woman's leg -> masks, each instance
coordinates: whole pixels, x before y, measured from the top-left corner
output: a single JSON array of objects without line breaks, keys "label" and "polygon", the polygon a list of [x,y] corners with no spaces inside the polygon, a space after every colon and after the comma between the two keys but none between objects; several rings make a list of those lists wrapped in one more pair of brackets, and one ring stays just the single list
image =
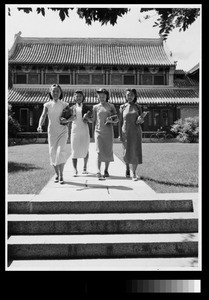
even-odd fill
[{"label": "woman's leg", "polygon": [[133,176],[133,180],[137,180],[136,171],[138,164],[132,164],[132,170]]},{"label": "woman's leg", "polygon": [[60,181],[62,179],[63,181],[63,175],[64,165],[66,164],[62,163],[64,164],[60,164],[58,165],[60,176]]},{"label": "woman's leg", "polygon": [[101,162],[98,158],[97,161],[97,173],[101,173]]},{"label": "woman's leg", "polygon": [[104,175],[105,177],[109,177],[108,169],[109,167],[109,163],[111,162],[105,162],[105,166]]},{"label": "woman's leg", "polygon": [[129,178],[130,178],[130,168],[128,163],[126,163],[126,177]]},{"label": "woman's leg", "polygon": [[84,171],[85,173],[87,169],[87,165],[89,156],[89,151],[84,159],[83,173]]},{"label": "woman's leg", "polygon": [[72,176],[76,176],[78,172],[77,169],[77,158],[72,158],[72,161],[74,169],[74,175]]},{"label": "woman's leg", "polygon": [[56,175],[54,181],[57,182],[59,181],[59,169],[57,165],[53,165]]}]

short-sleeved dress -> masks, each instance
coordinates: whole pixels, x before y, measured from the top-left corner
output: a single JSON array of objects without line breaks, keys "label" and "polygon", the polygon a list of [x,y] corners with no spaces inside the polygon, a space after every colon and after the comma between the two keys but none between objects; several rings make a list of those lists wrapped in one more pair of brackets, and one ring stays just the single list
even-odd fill
[{"label": "short-sleeved dress", "polygon": [[66,154],[67,149],[68,130],[68,126],[60,124],[60,117],[64,108],[68,105],[66,102],[59,100],[55,101],[50,101],[44,104],[44,105],[48,110],[48,121],[49,119],[48,128],[48,138],[49,148],[50,164],[53,165],[58,165],[66,162],[67,157]]},{"label": "short-sleeved dress", "polygon": [[142,112],[141,108],[138,104],[132,103],[131,104],[127,103],[120,106],[120,117],[122,125],[122,133],[121,131],[122,137],[122,142],[124,151],[123,156],[124,161],[129,164],[142,164],[142,130],[140,124],[136,124],[137,117],[142,114],[140,113]]},{"label": "short-sleeved dress", "polygon": [[96,151],[98,156],[98,160],[102,162],[109,162],[114,161],[113,152],[113,142],[114,138],[113,125],[111,124],[105,125],[106,118],[110,116],[110,115],[114,115],[117,114],[115,107],[113,104],[106,102],[105,105],[99,104],[101,103],[98,104],[93,107],[93,111],[95,116],[95,137]]},{"label": "short-sleeved dress", "polygon": [[85,158],[89,150],[90,137],[88,124],[85,122],[83,122],[82,115],[82,104],[81,106],[75,105],[74,108],[76,115],[76,119],[72,122],[71,135],[71,157],[74,158]]}]

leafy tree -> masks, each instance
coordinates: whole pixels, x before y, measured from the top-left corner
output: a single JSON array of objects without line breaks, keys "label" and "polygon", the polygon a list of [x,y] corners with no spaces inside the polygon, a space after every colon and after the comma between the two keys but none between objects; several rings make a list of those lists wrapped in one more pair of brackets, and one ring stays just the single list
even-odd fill
[{"label": "leafy tree", "polygon": [[13,114],[14,116],[14,112],[12,112],[12,106],[10,105],[8,105],[8,136],[9,138],[14,137],[15,137],[17,132],[21,130],[21,127],[18,121],[14,119]]},{"label": "leafy tree", "polygon": [[187,118],[185,118],[185,120],[180,119],[174,122],[174,123],[171,127],[171,131],[177,134],[177,139],[182,142],[187,142],[191,143],[198,142],[199,136],[199,117],[193,117],[195,118],[189,117]]},{"label": "leafy tree", "polygon": [[[170,32],[175,28],[179,28],[179,31],[183,30],[184,31],[195,21],[200,14],[200,9],[198,8],[141,8],[139,12],[146,12],[155,11],[159,16],[153,27],[157,26],[160,28],[159,33],[165,40]],[[92,22],[99,21],[101,25],[105,25],[109,23],[114,26],[117,22],[118,17],[121,17],[126,14],[131,10],[127,8],[77,8],[76,11],[80,18],[85,19],[86,23],[91,26]],[[69,10],[76,9],[73,7],[68,7],[64,8],[47,8],[58,12],[61,20],[62,21],[69,17]],[[46,8],[42,7],[38,7],[36,10],[37,14],[41,13],[44,17],[46,14]],[[27,13],[31,13],[33,10],[29,7],[22,7],[17,9],[20,11],[21,10]],[[148,13],[144,18],[147,19],[151,17]],[[11,11],[8,7],[8,15],[11,16]]]}]

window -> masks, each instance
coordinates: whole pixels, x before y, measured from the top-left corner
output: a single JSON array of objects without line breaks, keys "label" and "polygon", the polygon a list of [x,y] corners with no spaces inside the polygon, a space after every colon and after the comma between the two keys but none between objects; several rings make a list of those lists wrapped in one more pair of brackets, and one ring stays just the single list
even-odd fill
[{"label": "window", "polygon": [[46,84],[57,84],[57,75],[55,74],[46,74]]},{"label": "window", "polygon": [[133,75],[124,75],[124,84],[135,84],[135,76]]},{"label": "window", "polygon": [[142,85],[152,85],[152,75],[142,75]]},{"label": "window", "polygon": [[154,110],[153,113],[154,117],[153,115],[154,119],[153,117],[154,122],[154,126],[158,128],[159,128],[160,124],[160,111],[158,110]]},{"label": "window", "polygon": [[28,77],[28,84],[39,84],[39,75],[37,74],[29,74]]},{"label": "window", "polygon": [[163,126],[168,126],[169,125],[168,116],[168,110],[162,110],[162,116]]},{"label": "window", "polygon": [[154,85],[164,85],[164,76],[160,75],[162,76],[156,75],[154,77]]},{"label": "window", "polygon": [[70,84],[70,75],[59,75],[59,83],[62,84]]},{"label": "window", "polygon": [[78,74],[78,84],[90,84],[90,76],[88,75],[84,75]]},{"label": "window", "polygon": [[24,126],[27,126],[28,122],[28,109],[26,108],[20,108],[20,124]]},{"label": "window", "polygon": [[26,74],[17,74],[16,77],[16,83],[19,84],[26,84],[27,80]]},{"label": "window", "polygon": [[96,75],[92,75],[92,84],[102,84],[100,85],[104,84],[103,79],[103,75],[98,75],[100,74]]},{"label": "window", "polygon": [[33,126],[33,112],[31,110],[30,112],[29,116],[30,114],[29,121],[29,125],[32,126]]},{"label": "window", "polygon": [[122,85],[123,84],[122,81],[122,75],[116,75],[112,74],[111,77],[111,84],[114,85]]}]

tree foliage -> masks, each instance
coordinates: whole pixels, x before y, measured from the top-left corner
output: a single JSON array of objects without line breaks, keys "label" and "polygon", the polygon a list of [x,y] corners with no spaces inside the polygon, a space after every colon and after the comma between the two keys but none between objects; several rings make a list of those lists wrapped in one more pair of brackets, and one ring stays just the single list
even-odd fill
[{"label": "tree foliage", "polygon": [[[162,39],[167,39],[170,32],[175,28],[179,28],[179,31],[183,30],[184,31],[195,21],[200,14],[200,8],[141,8],[140,13],[147,12],[149,13],[143,18],[146,19],[150,18],[149,11],[155,11],[158,15],[157,23],[155,21],[153,27],[159,27],[159,34],[164,38]],[[62,22],[69,17],[69,10],[75,9],[80,18],[84,19],[87,24],[90,25],[94,22],[97,21],[101,23],[101,25],[106,25],[109,23],[114,26],[117,22],[118,17],[121,17],[126,14],[131,10],[127,8],[76,8],[72,7],[60,8],[51,8],[47,8],[53,11],[57,11]],[[46,7],[37,7],[36,10],[37,14],[42,14],[42,16],[46,16]],[[20,11],[21,10],[26,13],[30,13],[34,10],[29,7],[22,7],[17,9]],[[8,7],[8,15],[11,16],[11,11]]]},{"label": "tree foliage", "polygon": [[184,119],[186,120],[179,119],[176,121],[174,123],[171,127],[171,131],[177,134],[177,139],[182,142],[186,142],[193,143],[198,142],[199,138],[199,117],[197,116],[195,117],[189,117]]}]

